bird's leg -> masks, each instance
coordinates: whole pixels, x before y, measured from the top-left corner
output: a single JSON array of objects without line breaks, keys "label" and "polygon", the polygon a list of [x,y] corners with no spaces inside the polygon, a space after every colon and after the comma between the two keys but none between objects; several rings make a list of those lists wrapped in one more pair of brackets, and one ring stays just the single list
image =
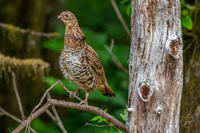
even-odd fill
[{"label": "bird's leg", "polygon": [[70,93],[70,98],[75,98],[75,96],[78,96],[80,89],[81,88],[77,88],[74,92]]},{"label": "bird's leg", "polygon": [[78,104],[83,104],[88,105],[88,99],[90,91],[88,90],[87,89],[85,93],[85,97],[84,101],[82,101]]},{"label": "bird's leg", "polygon": [[74,93],[74,95],[78,96],[80,91],[80,88],[77,88]]},{"label": "bird's leg", "polygon": [[90,92],[86,90],[85,99],[85,104],[88,105],[88,100],[89,94]]}]

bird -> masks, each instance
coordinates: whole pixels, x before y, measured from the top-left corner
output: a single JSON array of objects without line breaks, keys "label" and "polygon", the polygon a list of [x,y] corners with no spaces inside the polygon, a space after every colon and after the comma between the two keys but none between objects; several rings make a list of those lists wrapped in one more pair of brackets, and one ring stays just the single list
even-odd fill
[{"label": "bird", "polygon": [[65,77],[77,86],[77,88],[73,95],[77,95],[80,90],[85,90],[85,99],[80,102],[80,104],[84,104],[88,105],[88,98],[91,90],[100,90],[104,96],[112,97],[116,95],[114,93],[113,91],[108,84],[102,64],[97,54],[93,48],[86,43],[86,38],[84,34],[79,26],[78,21],[75,16],[71,11],[64,11],[60,13],[60,15],[56,18],[61,19],[65,26],[64,45],[64,47],[59,58],[59,64],[61,71]]}]

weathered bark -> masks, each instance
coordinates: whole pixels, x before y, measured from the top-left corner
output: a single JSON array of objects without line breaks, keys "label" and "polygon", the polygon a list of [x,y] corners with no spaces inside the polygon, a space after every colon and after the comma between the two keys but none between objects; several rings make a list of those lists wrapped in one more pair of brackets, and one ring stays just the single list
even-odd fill
[{"label": "weathered bark", "polygon": [[132,19],[131,21],[132,29],[130,57],[129,68],[129,84],[128,111],[128,116],[126,125],[129,132],[132,133],[179,133],[179,120],[181,96],[183,81],[183,76],[182,71],[183,68],[182,51],[181,24],[180,19],[181,16],[180,11],[180,0],[132,0]]}]

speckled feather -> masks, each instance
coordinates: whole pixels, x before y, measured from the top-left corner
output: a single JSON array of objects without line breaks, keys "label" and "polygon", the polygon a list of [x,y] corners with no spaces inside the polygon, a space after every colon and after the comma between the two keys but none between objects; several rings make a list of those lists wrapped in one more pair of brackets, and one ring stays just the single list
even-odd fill
[{"label": "speckled feather", "polygon": [[99,59],[97,54],[92,47],[89,46],[85,41],[85,36],[79,26],[76,18],[71,12],[67,11],[61,13],[59,17],[63,22],[64,23],[66,28],[64,40],[64,48],[60,55],[59,62],[61,70],[65,77],[76,85],[80,88],[86,90],[86,92],[88,92],[92,90],[99,90],[106,96],[113,96],[115,95],[112,90],[107,83],[103,67],[101,62]]}]

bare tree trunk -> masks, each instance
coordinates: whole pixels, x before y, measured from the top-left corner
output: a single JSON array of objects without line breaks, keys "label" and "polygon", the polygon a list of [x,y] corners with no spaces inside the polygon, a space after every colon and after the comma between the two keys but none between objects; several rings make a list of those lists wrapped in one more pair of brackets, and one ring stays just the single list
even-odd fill
[{"label": "bare tree trunk", "polygon": [[129,84],[128,111],[128,116],[126,124],[129,133],[179,133],[179,121],[181,97],[183,81],[183,76],[182,72],[183,66],[182,49],[181,26],[180,18],[181,16],[180,0],[132,0],[132,18],[131,22],[132,28],[132,34],[131,38],[132,40],[130,53],[129,72]]}]

